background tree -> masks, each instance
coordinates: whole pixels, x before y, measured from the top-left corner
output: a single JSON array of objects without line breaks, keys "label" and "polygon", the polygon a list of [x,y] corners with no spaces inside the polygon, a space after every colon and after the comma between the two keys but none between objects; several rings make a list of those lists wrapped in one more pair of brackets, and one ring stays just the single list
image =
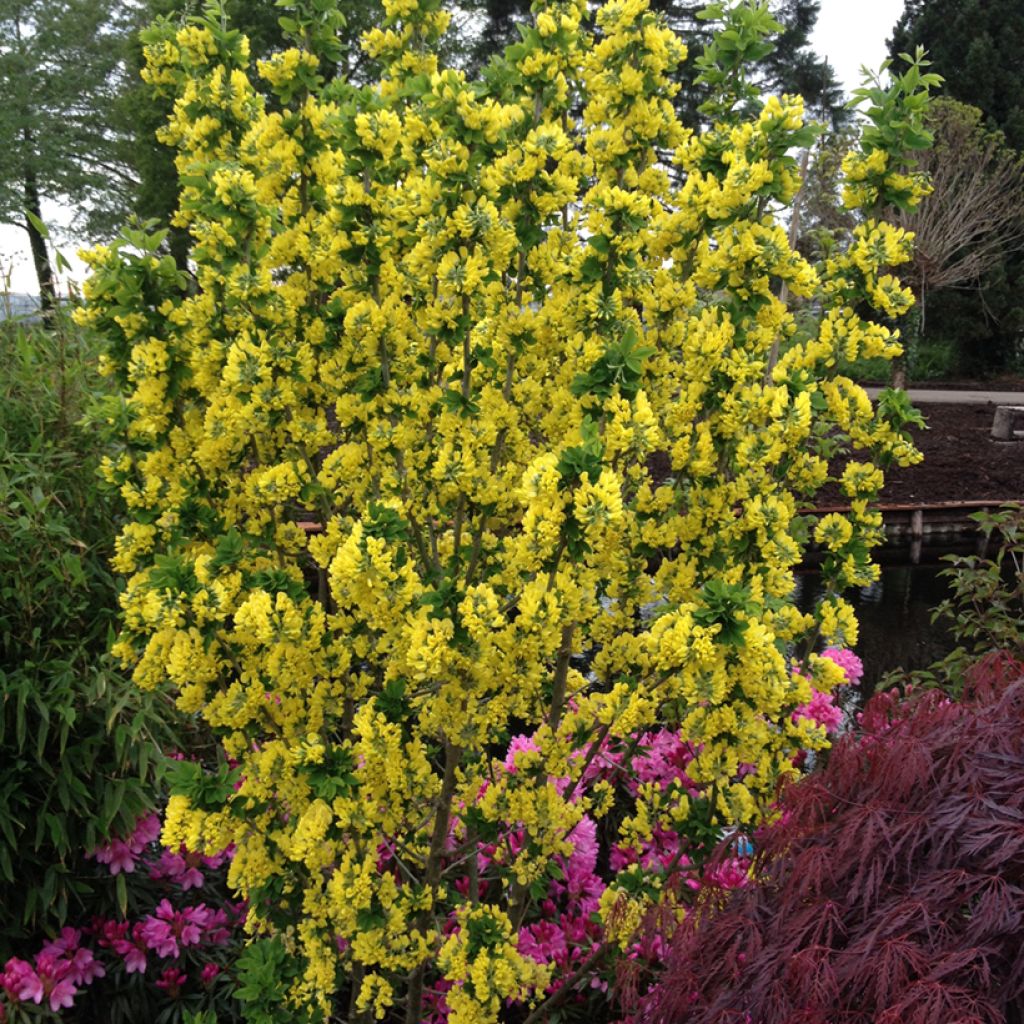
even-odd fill
[{"label": "background tree", "polygon": [[0,221],[22,227],[28,234],[44,313],[54,305],[54,277],[42,225],[42,202],[55,199],[84,211],[116,204],[133,189],[133,177],[120,159],[109,113],[119,81],[120,40],[123,36],[125,7],[119,0],[0,0],[0,140]]},{"label": "background tree", "polygon": [[835,246],[834,238],[849,233],[857,223],[857,215],[842,205],[842,160],[856,143],[857,129],[852,124],[823,133],[809,154],[808,165],[797,203],[800,221],[797,232],[797,244],[800,251],[809,258],[820,258],[829,254]]},{"label": "background tree", "polygon": [[1013,254],[1024,250],[1024,159],[1005,144],[1003,133],[986,128],[980,109],[949,99],[939,99],[930,109],[927,120],[936,140],[932,149],[922,154],[918,167],[930,177],[933,190],[913,213],[898,212],[893,219],[915,234],[915,254],[905,274],[917,297],[917,336],[927,328],[926,303],[931,292],[974,285]]},{"label": "background tree", "polygon": [[1024,149],[1024,63],[1014,58],[1024,51],[1024,9],[1018,0],[907,0],[905,10],[894,28],[889,47],[892,57],[924,45],[937,71],[945,77],[945,92],[952,97],[979,108],[988,120],[1004,132],[1009,145],[1018,150]]},{"label": "background tree", "polygon": [[[945,77],[945,95],[981,109],[988,124],[1003,131],[1008,146],[1024,154],[1024,64],[1017,57],[1024,48],[1024,7],[1016,0],[909,0],[889,42],[891,55],[911,51],[920,44],[926,48],[936,70]],[[1010,254],[981,276],[974,290],[944,290],[930,296],[929,319],[923,337],[925,343],[950,345],[955,354],[959,372],[989,372],[1005,368],[1021,357],[1024,328],[1024,256]]]}]

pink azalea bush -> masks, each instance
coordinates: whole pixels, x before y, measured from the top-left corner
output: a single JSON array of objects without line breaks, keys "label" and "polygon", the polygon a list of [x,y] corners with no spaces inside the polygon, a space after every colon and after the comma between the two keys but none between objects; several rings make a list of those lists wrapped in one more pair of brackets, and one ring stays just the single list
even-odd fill
[{"label": "pink azalea bush", "polygon": [[[89,1006],[104,1011],[104,1021],[113,1019],[107,1011],[129,991],[134,997],[134,1009],[123,1010],[123,1020],[140,1019],[138,1013],[155,1014],[164,1006],[188,997],[193,1007],[212,1008],[229,1004],[230,992],[218,983],[241,943],[246,907],[227,898],[224,869],[233,852],[229,849],[209,857],[181,847],[172,851],[160,844],[161,819],[153,813],[140,818],[131,834],[110,840],[86,855],[104,868],[108,879],[132,878],[131,903],[140,907],[136,914],[97,915],[77,927],[64,927],[57,937],[44,942],[31,959],[12,957],[0,969],[0,1022],[56,1018],[93,1019]],[[132,985],[132,975],[144,983]]]},{"label": "pink azalea bush", "polygon": [[[607,1004],[613,987],[620,985],[601,957],[608,947],[596,913],[611,878],[632,877],[637,885],[653,885],[697,892],[705,888],[734,889],[747,886],[754,847],[747,836],[732,836],[733,856],[710,858],[713,851],[720,848],[722,837],[716,829],[705,837],[705,841],[656,828],[639,845],[613,844],[602,860],[601,823],[586,813],[568,836],[573,851],[553,864],[536,916],[520,923],[517,949],[541,963],[556,965],[546,996],[555,1004],[581,1007],[594,997]],[[644,731],[625,744],[600,746],[585,770],[577,799],[591,798],[600,783],[633,797],[641,786],[655,785],[669,801],[706,799],[706,795],[687,777],[686,770],[695,753],[673,730]],[[669,939],[646,929],[638,933],[627,953],[640,991],[658,975]],[[476,872],[468,869],[455,883],[460,892],[467,895],[503,845],[512,854],[521,846],[524,831],[509,822],[499,842],[478,844]],[[835,695],[815,692],[811,701],[795,711],[831,733],[841,728],[845,714],[835,702]],[[538,749],[530,736],[520,734],[510,739],[503,766],[510,773],[529,769],[530,755]],[[864,665],[852,651],[829,648],[821,653],[843,669],[847,686],[860,682]],[[443,982],[428,997],[427,1024],[442,1024],[449,1019]],[[449,852],[455,857],[466,843],[466,822],[456,818],[449,837]],[[381,850],[381,871],[399,871],[390,851]],[[642,1021],[643,1002],[630,996],[619,1003],[638,1003],[640,1015],[627,1012],[624,1022]],[[550,782],[564,795],[569,780],[554,777]],[[488,893],[477,891],[477,898],[486,899]]]}]

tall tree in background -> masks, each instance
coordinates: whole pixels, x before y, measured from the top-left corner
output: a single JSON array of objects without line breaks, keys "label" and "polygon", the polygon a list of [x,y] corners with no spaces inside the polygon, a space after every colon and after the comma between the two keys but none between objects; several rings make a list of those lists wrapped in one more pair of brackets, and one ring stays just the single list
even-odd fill
[{"label": "tall tree in background", "polygon": [[129,195],[134,186],[132,175],[120,159],[109,113],[118,84],[125,6],[118,0],[0,0],[0,222],[22,227],[28,234],[44,314],[49,314],[55,303],[54,275],[47,247],[42,208],[44,200],[57,200],[84,210],[104,207],[112,197]]},{"label": "tall tree in background", "polygon": [[[1001,129],[1008,145],[1024,156],[1024,36],[1024,4],[1019,0],[908,0],[889,43],[891,55],[911,51],[919,45],[926,47],[935,70],[945,77],[944,94],[981,110],[989,127]],[[939,291],[930,297],[924,341],[954,345],[960,370],[967,373],[986,372],[1003,369],[1024,354],[1024,258],[1020,254],[1007,256],[977,279],[977,288]]]},{"label": "tall tree in background", "polygon": [[1024,6],[1020,0],[907,0],[904,12],[895,26],[889,46],[891,55],[912,51],[919,45],[924,46],[937,72],[945,77],[945,92],[955,99],[979,108],[990,123],[1003,131],[1010,146],[1024,151],[1024,51]]},{"label": "tall tree in background", "polygon": [[922,153],[917,167],[931,179],[932,191],[914,212],[897,212],[892,220],[915,234],[915,253],[903,276],[915,291],[922,331],[927,327],[926,307],[930,292],[963,286],[976,281],[1011,255],[1024,251],[1024,158],[1005,144],[1003,133],[986,128],[979,109],[945,97],[934,101],[926,116],[927,127],[934,133],[934,147]]}]

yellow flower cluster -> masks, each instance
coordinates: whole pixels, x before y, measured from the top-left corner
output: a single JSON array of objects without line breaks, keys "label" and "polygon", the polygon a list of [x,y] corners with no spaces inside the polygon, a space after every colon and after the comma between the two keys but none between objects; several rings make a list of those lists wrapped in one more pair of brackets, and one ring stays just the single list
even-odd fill
[{"label": "yellow flower cluster", "polygon": [[[169,839],[237,847],[230,880],[249,899],[255,931],[293,914],[290,938],[305,967],[291,998],[327,1006],[340,989],[376,1019],[412,1019],[426,983],[446,978],[453,1022],[496,1022],[505,1000],[541,998],[551,973],[516,948],[532,886],[573,848],[567,838],[586,812],[621,825],[623,843],[640,843],[656,829],[686,830],[691,803],[642,786],[624,813],[610,785],[584,786],[587,751],[664,725],[693,744],[690,778],[708,794],[711,819],[721,827],[757,820],[801,747],[824,742],[792,710],[836,681],[816,663],[794,672],[793,651],[810,636],[851,644],[857,627],[841,589],[871,579],[881,473],[854,462],[842,477],[852,511],[822,520],[814,534],[834,562],[827,598],[805,615],[791,601],[806,531],[798,512],[829,477],[828,452],[837,444],[909,460],[914,454],[854,383],[835,376],[836,359],[898,352],[890,331],[859,316],[864,303],[896,316],[909,301],[890,269],[908,257],[910,237],[883,223],[867,222],[846,254],[817,269],[793,251],[774,213],[799,185],[789,149],[804,120],[799,98],[770,98],[756,117],[692,134],[678,123],[670,78],[686,50],[644,0],[611,0],[597,13],[597,43],[586,30],[584,0],[537,0],[533,26],[508,54],[494,94],[437,65],[435,43],[447,19],[432,0],[387,0],[387,23],[364,39],[387,73],[374,89],[316,88],[317,54],[293,48],[250,68],[245,46],[210,19],[150,43],[148,78],[176,94],[164,140],[177,147],[182,199],[177,219],[193,236],[194,286],[144,238],[93,251],[82,320],[109,339],[105,366],[126,394],[124,450],[104,467],[130,511],[113,564],[128,576],[118,653],[141,687],[167,686],[219,733],[241,776],[219,807],[179,794],[168,809]],[[644,897],[609,889],[602,907],[610,942],[625,946],[651,899],[671,898],[655,884]],[[534,734],[511,771],[499,756],[514,721]],[[865,187],[888,167],[877,152],[847,172]],[[822,309],[814,328],[799,327],[788,296]],[[472,858],[468,895],[453,885]],[[254,83],[255,73],[277,97],[269,104]]]}]

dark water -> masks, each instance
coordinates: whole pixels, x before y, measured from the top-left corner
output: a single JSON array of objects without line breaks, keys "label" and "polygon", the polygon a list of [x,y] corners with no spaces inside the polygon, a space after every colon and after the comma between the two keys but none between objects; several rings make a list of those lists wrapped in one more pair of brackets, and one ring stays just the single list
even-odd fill
[{"label": "dark water", "polygon": [[[896,668],[912,670],[925,668],[952,650],[955,644],[945,623],[941,620],[933,624],[931,620],[932,611],[949,595],[949,584],[939,573],[949,566],[938,559],[948,548],[922,560],[921,564],[892,564],[891,555],[884,560],[880,579],[872,586],[849,592],[846,597],[855,608],[859,623],[859,641],[855,648],[865,667],[864,692],[872,692],[881,676]],[[822,595],[821,577],[816,573],[808,570],[797,577],[797,602],[802,611],[810,611]]]}]

